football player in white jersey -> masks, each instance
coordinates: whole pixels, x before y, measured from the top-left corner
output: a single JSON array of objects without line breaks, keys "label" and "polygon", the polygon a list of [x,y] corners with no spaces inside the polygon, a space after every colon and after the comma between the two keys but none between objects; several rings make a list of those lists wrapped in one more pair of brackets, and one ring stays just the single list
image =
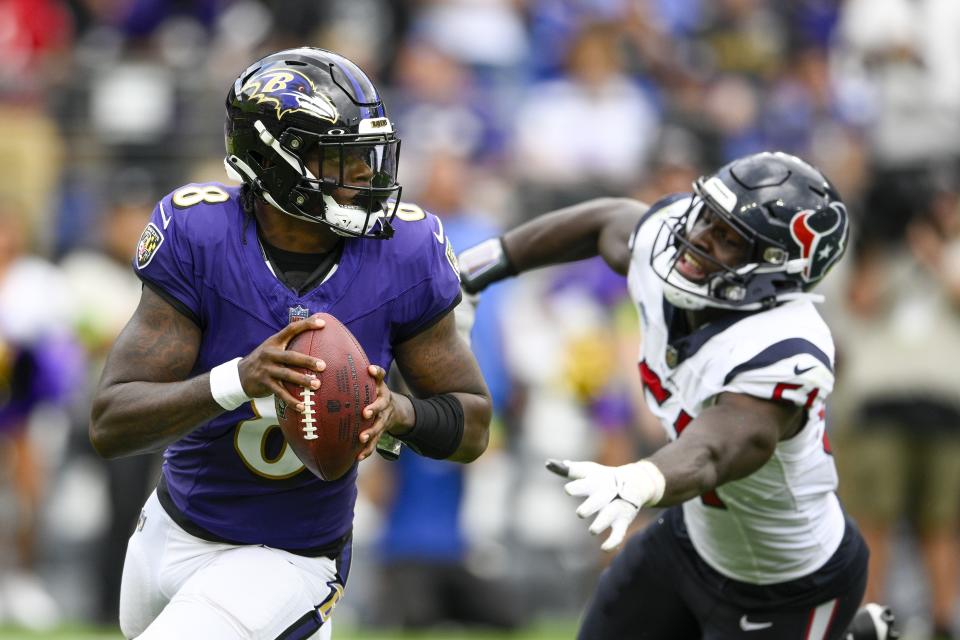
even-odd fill
[{"label": "football player in white jersey", "polygon": [[[549,468],[569,478],[567,493],[584,499],[576,514],[592,519],[591,534],[612,530],[601,547],[608,551],[618,547],[641,507],[667,507],[646,531],[631,538],[602,578],[579,631],[582,639],[843,639],[865,592],[868,550],[855,524],[845,515],[836,495],[837,476],[825,430],[825,402],[834,385],[834,347],[830,332],[813,305],[819,297],[810,291],[845,253],[849,232],[847,211],[835,189],[819,171],[802,160],[784,153],[761,153],[742,158],[695,182],[692,193],[670,195],[651,206],[629,199],[598,199],[546,214],[461,254],[461,277],[468,292],[478,292],[492,282],[542,266],[601,255],[613,270],[627,275],[630,294],[637,306],[643,338],[639,367],[647,401],[672,441],[645,460],[613,468],[586,461],[550,461]],[[850,638],[883,637],[889,622],[875,606]]]}]

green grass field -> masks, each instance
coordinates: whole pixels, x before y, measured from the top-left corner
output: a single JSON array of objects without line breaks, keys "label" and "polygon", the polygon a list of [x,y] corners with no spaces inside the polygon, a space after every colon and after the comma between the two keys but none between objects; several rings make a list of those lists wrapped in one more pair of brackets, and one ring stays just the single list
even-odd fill
[{"label": "green grass field", "polygon": [[[567,624],[541,624],[515,633],[473,632],[449,630],[429,632],[403,633],[395,632],[368,631],[339,627],[335,629],[334,640],[526,640],[566,640],[574,637],[576,629],[574,622]],[[78,626],[67,626],[54,631],[38,633],[0,627],[0,640],[122,640],[122,636],[117,631]]]}]

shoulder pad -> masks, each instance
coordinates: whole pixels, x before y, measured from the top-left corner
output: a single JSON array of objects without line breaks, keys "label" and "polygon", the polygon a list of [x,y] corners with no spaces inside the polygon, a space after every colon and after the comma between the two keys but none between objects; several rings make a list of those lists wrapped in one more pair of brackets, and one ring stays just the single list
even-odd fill
[{"label": "shoulder pad", "polygon": [[829,355],[812,342],[802,338],[790,338],[772,344],[747,360],[731,368],[723,379],[723,389],[769,399],[793,401],[802,404],[808,401],[815,388],[822,399],[831,392],[834,384],[833,362]]}]

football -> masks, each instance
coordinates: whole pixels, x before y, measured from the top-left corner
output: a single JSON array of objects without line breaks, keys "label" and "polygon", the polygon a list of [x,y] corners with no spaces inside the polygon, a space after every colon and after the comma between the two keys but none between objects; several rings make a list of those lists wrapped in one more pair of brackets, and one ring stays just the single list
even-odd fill
[{"label": "football", "polygon": [[288,391],[304,404],[304,413],[300,413],[277,398],[276,407],[279,424],[287,441],[304,465],[320,478],[327,481],[339,479],[350,470],[363,446],[359,439],[359,432],[373,421],[363,419],[362,410],[376,399],[376,380],[368,371],[369,362],[362,348],[350,331],[332,315],[324,313],[320,315],[326,322],[325,328],[301,332],[286,347],[322,360],[327,364],[325,370],[317,374],[321,382],[320,388],[315,390],[284,382]]}]

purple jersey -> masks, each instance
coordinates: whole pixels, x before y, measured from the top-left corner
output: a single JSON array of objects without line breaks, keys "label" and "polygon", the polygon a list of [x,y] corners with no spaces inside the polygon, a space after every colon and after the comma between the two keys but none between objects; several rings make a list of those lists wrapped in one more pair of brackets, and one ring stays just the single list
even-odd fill
[{"label": "purple jersey", "polygon": [[[139,242],[133,266],[140,277],[198,323],[202,330],[201,346],[191,376],[201,374],[226,361],[247,354],[295,317],[324,311],[338,318],[356,337],[372,363],[390,369],[394,346],[424,330],[453,308],[461,296],[453,251],[443,236],[438,219],[406,204],[394,223],[397,232],[391,240],[346,239],[336,270],[322,283],[300,297],[280,282],[265,261],[253,219],[244,215],[238,201],[239,188],[202,184],[185,186],[161,200]],[[321,550],[344,539],[351,531],[356,490],[356,466],[340,480],[324,482],[305,469],[282,437],[271,397],[256,400],[206,422],[166,449],[160,498],[177,516],[217,539],[303,551]]]}]

